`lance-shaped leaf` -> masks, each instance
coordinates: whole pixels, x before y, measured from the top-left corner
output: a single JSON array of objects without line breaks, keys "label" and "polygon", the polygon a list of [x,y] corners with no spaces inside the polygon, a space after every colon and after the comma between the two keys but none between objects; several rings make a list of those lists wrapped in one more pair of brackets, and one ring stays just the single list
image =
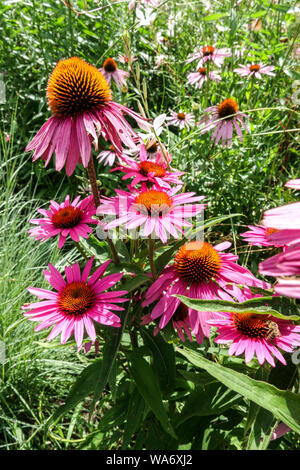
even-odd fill
[{"label": "lance-shaped leaf", "polygon": [[210,361],[194,351],[186,349],[178,349],[178,352],[187,358],[195,366],[205,370],[214,377],[229,388],[242,395],[270,412],[278,419],[295,431],[300,433],[300,395],[287,390],[280,390],[273,386],[265,382],[257,380],[216,363]]},{"label": "lance-shaped leaf", "polygon": [[146,403],[151,409],[162,426],[164,430],[174,438],[176,439],[176,436],[170,422],[162,400],[162,395],[158,380],[150,364],[143,358],[140,350],[136,349],[133,351],[129,351],[127,355],[129,362],[129,370],[134,380],[139,391]]},{"label": "lance-shaped leaf", "polygon": [[[223,300],[216,300],[192,299],[188,297],[180,295],[176,295],[184,304],[191,308],[200,312],[210,311],[211,312],[247,313],[260,314],[268,314],[278,318],[289,320],[300,320],[300,316],[297,307],[288,311],[286,307],[286,303],[284,298],[272,297],[263,297],[255,298],[239,303]],[[282,310],[286,313],[281,313]]]}]

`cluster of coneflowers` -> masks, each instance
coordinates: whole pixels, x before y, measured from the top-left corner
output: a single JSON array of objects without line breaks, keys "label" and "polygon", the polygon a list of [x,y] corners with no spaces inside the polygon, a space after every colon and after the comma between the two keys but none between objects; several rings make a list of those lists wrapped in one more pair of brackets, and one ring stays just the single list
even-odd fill
[{"label": "cluster of coneflowers", "polygon": [[[263,315],[199,312],[183,304],[176,295],[183,295],[193,299],[217,299],[241,302],[256,296],[251,291],[252,287],[270,289],[270,285],[258,279],[248,270],[237,263],[238,256],[224,252],[232,245],[225,241],[214,246],[204,241],[190,241],[182,245],[158,276],[155,263],[155,254],[158,247],[184,235],[184,229],[192,230],[192,219],[205,209],[204,197],[191,192],[182,192],[182,173],[171,167],[172,157],[161,143],[152,138],[143,141],[125,119],[124,114],[133,117],[139,126],[151,134],[149,122],[133,111],[112,101],[111,90],[103,72],[78,57],[58,61],[49,79],[47,89],[48,104],[52,115],[29,144],[26,150],[34,150],[33,161],[42,158],[47,166],[54,152],[56,169],[65,168],[67,175],[71,175],[79,163],[87,170],[93,194],[81,200],[78,196],[71,202],[69,195],[61,202],[51,201],[49,209],[38,209],[43,217],[31,220],[35,227],[29,230],[31,236],[43,241],[56,236],[60,250],[70,237],[78,247],[81,238],[88,238],[94,224],[106,233],[113,259],[107,261],[93,271],[93,257],[87,260],[81,271],[78,263],[65,267],[63,276],[51,263],[43,274],[54,290],[29,287],[29,292],[39,298],[39,302],[24,305],[25,314],[29,320],[39,322],[36,331],[52,327],[48,341],[59,335],[64,345],[73,333],[79,351],[86,335],[95,343],[96,339],[95,322],[108,326],[121,327],[120,317],[115,312],[125,309],[118,304],[128,301],[127,291],[111,289],[124,277],[113,238],[117,227],[121,227],[132,241],[137,237],[148,245],[147,261],[144,265],[152,284],[146,292],[142,290],[139,297],[145,310],[141,324],[156,323],[155,334],[171,321],[182,342],[187,338],[202,343],[204,336],[209,337],[212,325],[218,328],[217,344],[231,342],[229,354],[245,354],[246,363],[256,356],[261,365],[265,360],[274,366],[274,357],[285,364],[285,360],[278,348],[291,352],[294,346],[300,344],[298,332],[300,328],[287,321]],[[123,172],[122,180],[130,180],[127,190],[117,189],[115,197],[103,197],[99,193],[92,151],[93,146],[97,152],[100,135],[111,144],[118,158],[118,165],[112,170]],[[111,261],[120,267],[120,272],[102,277]],[[276,334],[270,335],[270,322],[276,325]],[[124,152],[123,145],[132,153]],[[284,256],[291,252],[287,249]]]},{"label": "cluster of coneflowers", "polygon": [[[212,139],[215,144],[221,143],[230,146],[232,142],[233,132],[235,130],[239,139],[243,141],[241,126],[248,132],[250,132],[244,120],[249,116],[239,111],[239,105],[233,97],[224,99],[219,105],[210,106],[204,110],[204,117],[196,124],[202,126],[200,133],[203,134],[213,129]],[[197,48],[197,50],[188,56],[186,64],[197,61],[196,71],[189,73],[187,84],[192,85],[199,89],[206,83],[210,81],[218,82],[222,79],[218,71],[212,70],[212,66],[216,66],[219,70],[223,65],[224,59],[231,56],[231,52],[225,48],[220,48],[210,45]],[[259,63],[253,63],[245,65],[241,65],[233,71],[245,78],[260,79],[263,74],[274,76],[274,66],[269,66]],[[186,127],[188,129],[194,125],[194,116],[190,113],[178,112],[170,111],[171,117],[167,118],[170,125],[176,125],[182,128]]]}]

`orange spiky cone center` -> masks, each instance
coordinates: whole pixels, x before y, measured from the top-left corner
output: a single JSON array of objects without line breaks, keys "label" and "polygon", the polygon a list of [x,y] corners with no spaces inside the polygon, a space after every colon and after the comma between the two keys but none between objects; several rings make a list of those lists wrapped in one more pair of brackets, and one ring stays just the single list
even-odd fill
[{"label": "orange spiky cone center", "polygon": [[141,193],[136,197],[135,201],[135,205],[140,214],[147,215],[153,217],[161,217],[169,213],[171,206],[172,208],[173,203],[172,199],[165,192],[156,190],[148,190]]},{"label": "orange spiky cone center", "polygon": [[181,278],[188,282],[197,282],[195,283],[209,282],[218,275],[221,265],[221,258],[216,249],[206,242],[198,242],[196,241],[187,243],[182,247],[180,249],[175,256],[174,266]]},{"label": "orange spiky cone center", "polygon": [[75,281],[66,285],[63,290],[59,293],[58,298],[58,304],[61,311],[67,315],[77,316],[82,315],[89,309],[94,305],[95,299],[95,294],[91,287],[85,282],[79,281]]},{"label": "orange spiky cone center", "polygon": [[78,225],[82,218],[83,214],[81,210],[72,206],[67,207],[59,209],[57,212],[52,215],[52,219],[51,219],[54,226],[61,229],[72,228]]},{"label": "orange spiky cone center", "polygon": [[53,114],[57,116],[75,116],[80,113],[91,111],[102,107],[112,100],[110,87],[100,71],[92,65],[77,57],[73,57],[68,59],[59,61],[53,71],[48,81],[47,92],[48,105]]},{"label": "orange spiky cone center", "polygon": [[232,98],[228,98],[230,99],[226,99],[219,104],[218,107],[218,117],[220,118],[224,118],[229,117],[231,120],[230,116],[231,116],[237,113],[239,109],[237,102]]}]

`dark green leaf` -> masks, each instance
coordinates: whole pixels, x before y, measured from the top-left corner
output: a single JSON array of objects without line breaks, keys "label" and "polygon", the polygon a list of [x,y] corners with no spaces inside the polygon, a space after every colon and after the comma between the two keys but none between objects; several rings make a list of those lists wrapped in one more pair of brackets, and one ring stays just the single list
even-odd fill
[{"label": "dark green leaf", "polygon": [[212,383],[204,387],[199,387],[193,391],[186,402],[182,411],[178,419],[176,427],[181,425],[186,420],[194,416],[205,416],[217,414],[222,414],[227,409],[232,407],[242,399],[241,395],[229,389],[220,383]]},{"label": "dark green leaf", "polygon": [[261,381],[257,381],[245,375],[210,361],[193,351],[186,349],[178,349],[178,351],[188,359],[192,364],[205,370],[229,388],[249,399],[272,413],[278,419],[282,421],[293,430],[300,433],[300,395],[287,391],[283,391],[278,389],[272,385]]},{"label": "dark green leaf", "polygon": [[[180,295],[176,295],[181,301],[189,307],[199,311],[227,312],[238,313],[268,314],[269,314],[275,317],[291,320],[299,320],[300,318],[298,310],[297,309],[298,314],[288,312],[283,306],[282,309],[286,313],[284,314],[274,308],[273,305],[280,309],[280,300],[276,297],[265,297],[255,298],[239,303],[222,300],[215,300],[192,299],[188,297]],[[285,303],[285,299],[281,297],[283,303]]]},{"label": "dark green leaf", "polygon": [[139,350],[137,349],[127,353],[129,362],[129,369],[132,376],[140,393],[157,418],[160,422],[165,431],[175,438],[176,436],[171,425],[162,400],[162,396],[158,381],[154,373],[152,368],[142,356]]},{"label": "dark green leaf", "polygon": [[141,332],[145,345],[149,348],[152,354],[153,358],[153,367],[157,375],[161,389],[164,394],[168,394],[172,392],[174,388],[175,384],[176,367],[175,362],[175,357],[174,348],[172,344],[168,344],[163,338],[159,332],[155,337],[153,334],[153,329],[149,329],[143,328]]}]

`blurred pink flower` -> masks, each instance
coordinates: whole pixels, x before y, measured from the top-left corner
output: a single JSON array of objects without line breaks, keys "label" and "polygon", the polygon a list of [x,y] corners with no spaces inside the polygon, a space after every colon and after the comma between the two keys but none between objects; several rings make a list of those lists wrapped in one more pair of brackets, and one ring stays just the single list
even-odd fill
[{"label": "blurred pink flower", "polygon": [[275,292],[280,295],[295,298],[300,298],[300,278],[296,276],[300,276],[300,244],[297,243],[287,248],[286,251],[267,259],[259,264],[259,272],[263,275],[276,277],[277,282],[274,287]]},{"label": "blurred pink flower", "polygon": [[200,133],[203,134],[215,128],[215,130],[212,136],[212,140],[217,144],[222,139],[222,145],[226,145],[231,146],[234,127],[240,140],[243,141],[242,131],[241,133],[240,124],[244,127],[247,132],[250,132],[243,119],[244,118],[248,118],[248,116],[240,112],[237,103],[233,98],[223,100],[219,105],[210,107],[205,110],[206,116],[196,124],[200,125],[204,123],[206,125],[201,129]]},{"label": "blurred pink flower", "polygon": [[172,125],[177,126],[182,130],[185,127],[189,131],[190,127],[194,126],[195,123],[193,114],[189,113],[179,112],[177,113],[171,110],[170,111],[171,116],[167,117],[165,121],[168,121],[168,125]]},{"label": "blurred pink flower", "polygon": [[217,72],[211,71],[210,71],[208,77],[207,74],[207,70],[205,67],[201,67],[196,71],[198,72],[193,72],[189,74],[187,78],[188,78],[187,84],[195,85],[197,87],[196,88],[200,89],[205,81],[208,81],[208,78],[213,81],[217,82],[221,81],[221,77]]},{"label": "blurred pink flower", "polygon": [[241,66],[233,71],[237,73],[241,76],[249,78],[252,77],[260,79],[261,78],[263,74],[271,76],[275,76],[274,72],[272,71],[276,68],[273,66],[269,66],[261,64],[256,64],[252,63],[254,64],[243,65],[239,64]]},{"label": "blurred pink flower", "polygon": [[276,428],[272,434],[271,439],[272,440],[273,440],[277,439],[281,437],[291,430],[290,426],[289,428],[285,423],[280,423]]},{"label": "blurred pink flower", "polygon": [[110,86],[111,82],[112,78],[121,89],[123,87],[122,86],[126,84],[126,80],[129,76],[128,72],[120,69],[114,59],[109,57],[104,62],[102,67],[100,71],[107,81]]},{"label": "blurred pink flower", "polygon": [[197,69],[201,67],[206,61],[212,61],[217,67],[221,67],[224,61],[224,58],[231,56],[231,52],[225,48],[217,48],[214,46],[207,45],[197,49],[197,51],[189,55],[186,63],[190,63],[195,60],[200,59],[197,65]]},{"label": "blurred pink flower", "polygon": [[[119,62],[123,63],[124,64],[128,64],[129,62],[129,57],[127,56],[122,56],[120,53],[118,57]],[[133,55],[131,55],[131,62],[134,62],[138,59]]]},{"label": "blurred pink flower", "polygon": [[269,228],[262,225],[252,226],[251,225],[247,227],[251,229],[250,230],[246,232],[240,234],[250,245],[259,246],[273,246],[278,247],[286,245],[283,243],[275,244],[269,240],[268,235],[269,235],[279,231],[278,230],[273,228]]}]

